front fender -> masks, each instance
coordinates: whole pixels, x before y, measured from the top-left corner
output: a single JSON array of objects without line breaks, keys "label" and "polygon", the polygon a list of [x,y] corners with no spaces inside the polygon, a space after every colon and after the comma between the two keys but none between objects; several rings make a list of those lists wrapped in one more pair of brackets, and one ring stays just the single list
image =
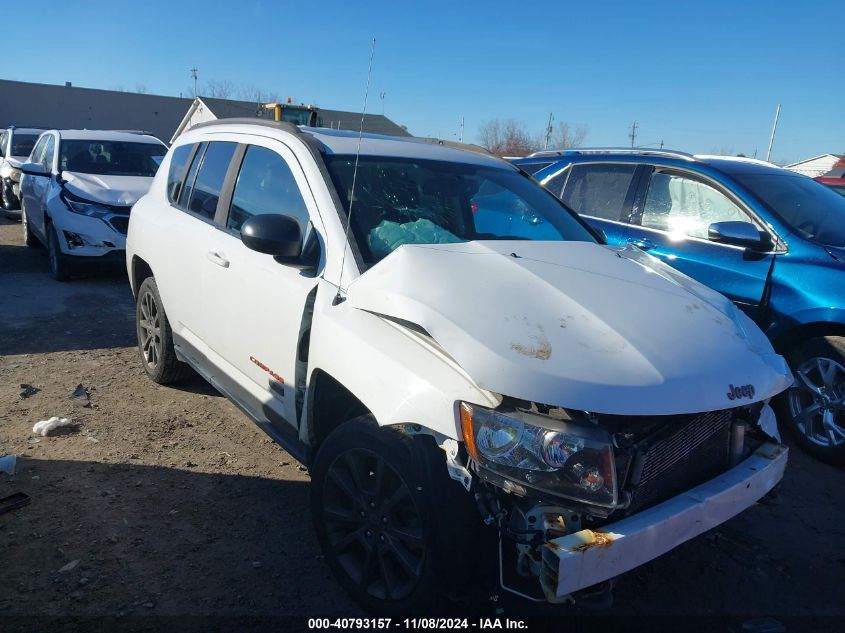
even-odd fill
[{"label": "front fender", "polygon": [[363,403],[382,426],[398,424],[418,424],[453,439],[462,438],[455,416],[455,401],[462,400],[494,408],[502,401],[499,395],[479,388],[455,362],[424,335],[414,333],[404,326],[368,312],[354,308],[346,301],[332,306],[335,288],[321,280],[315,303],[309,350],[309,378],[318,369],[331,375]]},{"label": "front fender", "polygon": [[802,310],[784,317],[776,321],[767,329],[766,333],[771,340],[776,343],[787,339],[797,330],[807,326],[829,325],[838,328],[845,328],[845,309],[833,307],[816,307]]}]

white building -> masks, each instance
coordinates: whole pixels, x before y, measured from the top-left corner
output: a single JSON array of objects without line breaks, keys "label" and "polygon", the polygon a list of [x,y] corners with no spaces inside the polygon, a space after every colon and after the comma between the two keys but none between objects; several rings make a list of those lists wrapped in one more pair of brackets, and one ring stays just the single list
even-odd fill
[{"label": "white building", "polygon": [[824,154],[819,156],[800,161],[786,166],[786,168],[801,174],[815,178],[820,176],[837,177],[843,177],[842,175],[845,170],[845,156],[833,154]]},{"label": "white building", "polygon": [[[184,131],[197,124],[222,118],[251,117],[272,118],[272,111],[266,109],[257,103],[205,97],[197,97],[193,101],[170,139],[171,143]],[[361,113],[332,110],[314,107],[306,108],[295,106],[290,106],[289,113],[294,114],[294,118],[288,118],[283,115],[283,119],[299,124],[357,131],[361,125]],[[396,136],[412,136],[405,127],[398,125],[383,115],[368,114],[364,116],[363,132]],[[306,119],[300,120],[294,113],[305,115]],[[314,116],[309,116],[312,111]]]}]

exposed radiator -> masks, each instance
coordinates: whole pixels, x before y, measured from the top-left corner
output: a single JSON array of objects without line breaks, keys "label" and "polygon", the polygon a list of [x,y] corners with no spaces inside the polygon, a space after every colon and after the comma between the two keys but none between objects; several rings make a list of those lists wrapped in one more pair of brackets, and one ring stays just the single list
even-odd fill
[{"label": "exposed radiator", "polygon": [[640,443],[625,486],[632,496],[628,512],[634,512],[659,503],[708,480],[727,470],[729,466],[730,437],[733,418],[733,410],[724,410],[690,416]]}]

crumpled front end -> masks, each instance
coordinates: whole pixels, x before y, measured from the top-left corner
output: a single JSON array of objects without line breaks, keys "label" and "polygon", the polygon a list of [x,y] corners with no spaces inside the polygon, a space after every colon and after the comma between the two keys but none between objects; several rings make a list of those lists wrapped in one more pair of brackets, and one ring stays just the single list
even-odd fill
[{"label": "crumpled front end", "polygon": [[771,490],[781,480],[786,466],[788,450],[783,445],[768,443],[758,448],[751,456],[721,475],[655,506],[595,530],[585,529],[552,539],[545,543],[541,551],[542,563],[540,582],[546,597],[550,602],[560,602],[580,590],[600,584],[649,561],[687,541],[721,524],[749,507]]},{"label": "crumpled front end", "polygon": [[[782,479],[788,450],[779,443],[774,414],[769,404],[760,404],[699,414],[664,416],[619,416],[580,414],[530,404],[530,417],[520,416],[518,408],[479,424],[465,416],[464,423],[473,423],[473,432],[464,436],[470,458],[470,469],[477,477],[476,493],[485,523],[497,526],[501,535],[500,570],[502,588],[521,595],[550,601],[579,600],[609,592],[613,578],[659,556],[743,511],[772,489]],[[510,463],[503,455],[518,455]]]}]

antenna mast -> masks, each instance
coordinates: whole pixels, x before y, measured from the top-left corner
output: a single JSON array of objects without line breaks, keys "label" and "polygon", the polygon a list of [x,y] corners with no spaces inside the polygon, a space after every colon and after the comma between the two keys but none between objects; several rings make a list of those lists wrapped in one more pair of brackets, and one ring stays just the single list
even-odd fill
[{"label": "antenna mast", "polygon": [[349,233],[352,222],[352,213],[355,196],[355,189],[362,137],[372,68],[376,40],[373,38],[371,48],[364,99],[361,116],[356,154],[353,172],[352,186],[349,195],[349,208],[347,216],[347,224],[345,232],[344,247],[339,276],[337,293],[332,304],[337,306],[343,299],[341,298],[342,280],[345,264],[346,254],[349,247]]},{"label": "antenna mast", "polygon": [[778,123],[779,115],[781,108],[781,104],[778,104],[775,118],[766,157],[766,162],[770,161],[771,154],[776,131]]}]

